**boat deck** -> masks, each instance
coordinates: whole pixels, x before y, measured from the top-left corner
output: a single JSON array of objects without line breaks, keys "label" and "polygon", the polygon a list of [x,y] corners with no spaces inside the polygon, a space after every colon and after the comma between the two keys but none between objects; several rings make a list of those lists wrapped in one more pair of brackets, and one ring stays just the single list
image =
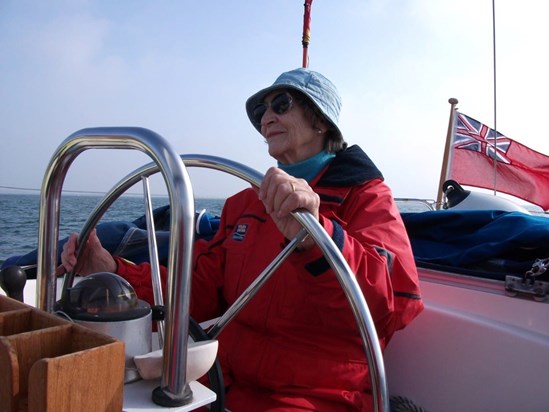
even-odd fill
[{"label": "boat deck", "polygon": [[546,410],[549,403],[547,384],[549,377],[549,360],[546,355],[549,351],[549,302],[538,302],[528,297],[510,297],[505,294],[503,282],[456,275],[420,268],[420,282],[426,310],[405,329],[396,333],[386,350],[384,358],[390,395],[404,396],[430,411],[496,410],[501,411],[515,411],[519,410],[538,411]]}]

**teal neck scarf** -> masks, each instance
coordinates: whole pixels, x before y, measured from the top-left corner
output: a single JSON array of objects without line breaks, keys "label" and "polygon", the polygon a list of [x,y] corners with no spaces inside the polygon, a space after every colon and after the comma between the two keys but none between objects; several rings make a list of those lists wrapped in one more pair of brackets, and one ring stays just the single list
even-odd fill
[{"label": "teal neck scarf", "polygon": [[295,177],[304,179],[308,182],[311,182],[326,165],[335,157],[335,153],[329,153],[324,150],[317,154],[303,161],[291,164],[284,164],[278,163],[278,167],[287,173]]}]

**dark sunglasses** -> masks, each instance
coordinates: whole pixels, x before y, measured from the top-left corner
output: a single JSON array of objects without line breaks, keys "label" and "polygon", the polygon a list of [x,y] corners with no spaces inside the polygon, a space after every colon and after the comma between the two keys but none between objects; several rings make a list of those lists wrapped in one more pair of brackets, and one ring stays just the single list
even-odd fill
[{"label": "dark sunglasses", "polygon": [[278,115],[282,115],[288,112],[293,106],[293,100],[290,94],[286,92],[284,92],[275,96],[270,103],[260,103],[255,106],[252,112],[252,117],[255,124],[259,125],[261,124],[261,120],[264,115],[269,107]]}]

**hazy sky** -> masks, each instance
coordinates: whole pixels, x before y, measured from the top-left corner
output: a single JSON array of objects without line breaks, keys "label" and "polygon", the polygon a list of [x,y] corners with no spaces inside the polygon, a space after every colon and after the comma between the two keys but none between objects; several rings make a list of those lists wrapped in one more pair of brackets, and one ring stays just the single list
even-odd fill
[{"label": "hazy sky", "polygon": [[[225,157],[248,165],[262,172],[275,163],[268,155],[262,138],[250,124],[244,110],[244,101],[257,90],[271,84],[281,72],[301,66],[302,47],[303,0],[146,1],[142,0],[0,0],[0,133],[1,139],[0,186],[39,188],[49,159],[64,138],[82,128],[100,126],[139,126],[149,128],[166,138],[179,153],[205,153]],[[344,100],[340,126],[348,143],[361,145],[383,172],[396,197],[436,197],[448,122],[450,97],[458,98],[460,111],[492,127],[494,123],[492,0],[317,0],[313,1],[309,68],[322,72],[336,84]],[[549,1],[543,0],[496,0],[497,90],[497,127],[500,132],[544,154],[549,154],[549,139],[546,133],[548,78]],[[69,172],[64,188],[72,190],[105,191],[125,175],[150,160],[144,154],[133,151],[91,150],[80,155]],[[224,197],[244,186],[238,179],[224,177],[218,172],[203,172],[190,170],[196,197]],[[153,181],[153,193],[163,192],[160,182]]]}]

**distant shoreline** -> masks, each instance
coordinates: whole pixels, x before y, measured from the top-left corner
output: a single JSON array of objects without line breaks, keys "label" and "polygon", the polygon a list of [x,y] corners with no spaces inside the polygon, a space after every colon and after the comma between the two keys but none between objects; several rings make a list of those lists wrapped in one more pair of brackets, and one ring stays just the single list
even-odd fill
[{"label": "distant shoreline", "polygon": [[[82,196],[93,197],[101,197],[107,194],[106,193],[98,192],[92,192],[64,191],[62,193],[62,197],[72,197],[70,196],[78,197]],[[0,196],[6,195],[11,196],[40,196],[39,190],[37,193],[27,193],[5,192],[0,189]],[[144,195],[141,193],[125,193],[120,196],[123,197],[141,197]],[[220,197],[196,197],[196,199],[211,200],[223,200],[226,198]],[[167,199],[170,197],[166,194],[152,194],[151,196],[158,199],[163,198]],[[28,190],[34,190],[33,188]]]}]

